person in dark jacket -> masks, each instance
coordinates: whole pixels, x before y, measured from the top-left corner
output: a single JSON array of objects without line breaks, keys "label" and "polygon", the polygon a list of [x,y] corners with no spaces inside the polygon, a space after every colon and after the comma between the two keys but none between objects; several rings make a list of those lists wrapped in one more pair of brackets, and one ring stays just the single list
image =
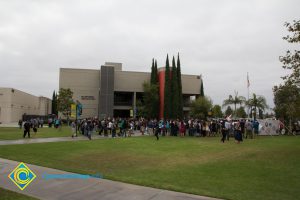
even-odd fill
[{"label": "person in dark jacket", "polygon": [[25,138],[28,133],[28,138],[30,138],[30,131],[31,125],[29,121],[26,121],[24,124],[24,133],[23,138]]},{"label": "person in dark jacket", "polygon": [[87,136],[89,140],[91,140],[92,130],[93,132],[94,126],[93,124],[90,119],[89,121],[88,119],[86,127],[87,131]]},{"label": "person in dark jacket", "polygon": [[221,126],[222,138],[221,140],[224,144],[228,130],[226,129],[225,124],[226,123],[225,120],[222,120],[221,122]]},{"label": "person in dark jacket", "polygon": [[159,139],[159,131],[160,133],[159,123],[156,123],[155,126],[155,135],[157,139],[158,141]]}]

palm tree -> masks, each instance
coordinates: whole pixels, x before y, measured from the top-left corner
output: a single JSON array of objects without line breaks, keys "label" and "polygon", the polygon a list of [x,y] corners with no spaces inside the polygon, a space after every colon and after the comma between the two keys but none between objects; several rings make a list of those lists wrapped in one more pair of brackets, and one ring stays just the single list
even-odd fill
[{"label": "palm tree", "polygon": [[257,109],[263,111],[268,108],[268,105],[267,105],[265,97],[261,96],[257,96],[254,92],[253,94],[253,98],[250,98],[246,103],[246,104],[250,109],[252,112],[253,110],[254,120],[256,120],[256,117]]},{"label": "palm tree", "polygon": [[229,98],[224,100],[223,103],[223,107],[230,105],[232,105],[233,103],[234,107],[234,116],[236,113],[236,105],[239,104],[240,106],[244,103],[246,102],[246,98],[242,96],[238,96],[238,92],[236,91],[234,91],[235,95],[234,97],[231,95],[229,95]]}]

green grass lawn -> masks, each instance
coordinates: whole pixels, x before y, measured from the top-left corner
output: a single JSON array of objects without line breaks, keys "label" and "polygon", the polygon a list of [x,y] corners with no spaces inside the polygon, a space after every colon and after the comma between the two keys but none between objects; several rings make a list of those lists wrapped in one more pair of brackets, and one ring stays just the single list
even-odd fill
[{"label": "green grass lawn", "polygon": [[188,138],[166,137],[156,141],[154,137],[145,137],[110,139],[86,141],[51,143],[19,145],[0,146],[0,157],[63,170],[85,174],[101,173],[104,178],[153,187],[228,199],[236,199],[251,200],[255,199],[274,200],[292,200],[300,198],[300,137],[276,136],[278,137],[262,137],[252,140],[246,140],[241,144],[237,144],[232,140],[224,144],[220,142],[220,138]]},{"label": "green grass lawn", "polygon": [[[39,128],[36,134],[35,135],[33,131],[31,128],[30,136],[31,134],[31,138],[41,138],[60,137],[70,137],[72,133],[71,128],[67,126],[63,126],[61,130],[56,129],[52,127],[52,128],[45,127],[43,128]],[[0,127],[0,140],[10,140],[23,139],[23,135],[24,129],[14,128],[10,128]]]},{"label": "green grass lawn", "polygon": [[31,197],[21,194],[14,192],[1,188],[0,189],[0,199],[3,200],[38,200],[35,198]]}]

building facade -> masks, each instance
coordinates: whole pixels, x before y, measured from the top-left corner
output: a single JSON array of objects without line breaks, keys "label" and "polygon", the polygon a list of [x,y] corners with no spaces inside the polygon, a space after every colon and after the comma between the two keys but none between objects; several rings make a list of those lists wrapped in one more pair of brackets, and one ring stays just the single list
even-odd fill
[{"label": "building facade", "polygon": [[3,123],[11,123],[16,122],[20,120],[24,114],[29,115],[45,116],[46,115],[51,114],[52,107],[52,103],[51,99],[42,96],[38,97],[13,88],[0,88],[0,122]]},{"label": "building facade", "polygon": [[[74,101],[79,101],[83,106],[82,118],[93,117],[129,117],[138,115],[138,112],[136,108],[136,102],[143,98],[143,83],[150,81],[150,72],[123,71],[121,63],[106,62],[99,70],[93,69],[60,68],[59,81],[59,88],[70,88],[73,93],[73,97]],[[182,75],[182,88],[184,108],[184,113],[187,115],[190,109],[189,106],[190,98],[193,96],[198,96],[200,93],[200,87],[202,79],[200,75]],[[160,68],[159,73],[163,72],[165,68]],[[164,85],[161,82],[160,85]]]}]

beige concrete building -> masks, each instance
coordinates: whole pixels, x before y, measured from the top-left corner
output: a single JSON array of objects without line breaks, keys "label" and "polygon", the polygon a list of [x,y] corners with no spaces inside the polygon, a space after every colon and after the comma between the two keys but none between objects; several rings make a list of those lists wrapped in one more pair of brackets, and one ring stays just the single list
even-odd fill
[{"label": "beige concrete building", "polygon": [[22,119],[23,114],[32,115],[44,116],[50,114],[51,112],[51,99],[42,96],[38,97],[21,91],[16,89],[10,88],[0,88],[0,122],[3,123],[9,123],[16,122],[20,119]]},{"label": "beige concrete building", "polygon": [[[136,114],[136,102],[143,97],[143,83],[150,80],[150,73],[148,72],[122,71],[122,63],[116,63],[106,62],[99,70],[93,69],[60,68],[59,83],[59,88],[70,88],[73,93],[73,99],[79,101],[83,106],[82,118],[91,117],[118,117],[126,117],[130,116],[130,113]],[[196,96],[200,94],[200,87],[202,79],[200,75],[182,75],[182,90],[184,102],[184,110],[187,115],[189,108],[188,106],[191,96]],[[163,71],[165,69],[160,67],[159,72]]]}]

